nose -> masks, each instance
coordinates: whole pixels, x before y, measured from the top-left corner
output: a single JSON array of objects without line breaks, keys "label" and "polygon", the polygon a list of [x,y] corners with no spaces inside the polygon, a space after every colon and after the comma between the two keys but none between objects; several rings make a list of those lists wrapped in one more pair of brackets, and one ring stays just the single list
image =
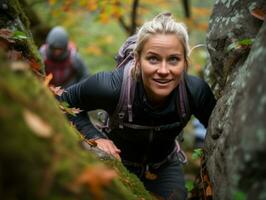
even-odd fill
[{"label": "nose", "polygon": [[157,73],[161,74],[162,75],[167,75],[169,72],[169,70],[166,62],[165,61],[161,62],[161,63],[158,68]]}]

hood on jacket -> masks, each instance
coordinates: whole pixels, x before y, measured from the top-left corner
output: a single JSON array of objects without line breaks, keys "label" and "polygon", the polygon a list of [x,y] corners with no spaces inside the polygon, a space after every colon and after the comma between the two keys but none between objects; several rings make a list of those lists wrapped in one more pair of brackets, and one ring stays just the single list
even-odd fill
[{"label": "hood on jacket", "polygon": [[[68,43],[69,39],[68,38],[68,34],[64,28],[60,26],[56,26],[49,32],[47,37],[46,42],[48,46],[47,50],[47,54],[48,58],[57,61],[61,61],[68,57],[68,53],[69,55],[68,48]],[[56,56],[53,53],[55,49],[61,49],[63,50],[61,54]]]}]

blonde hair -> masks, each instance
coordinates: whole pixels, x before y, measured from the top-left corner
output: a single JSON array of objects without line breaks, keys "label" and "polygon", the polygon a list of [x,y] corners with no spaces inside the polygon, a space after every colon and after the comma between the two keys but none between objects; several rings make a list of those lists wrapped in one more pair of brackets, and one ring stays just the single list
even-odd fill
[{"label": "blonde hair", "polygon": [[[137,39],[136,44],[134,50],[134,54],[139,57],[143,49],[143,47],[146,42],[152,35],[159,34],[175,34],[177,38],[178,38],[182,45],[184,50],[184,55],[187,66],[189,62],[189,51],[190,53],[189,44],[189,39],[187,29],[185,25],[183,23],[177,22],[173,18],[171,13],[161,13],[153,18],[152,20],[144,23],[137,33]],[[136,65],[133,73],[134,77],[138,76],[138,75],[134,73],[137,73],[137,67]]]}]

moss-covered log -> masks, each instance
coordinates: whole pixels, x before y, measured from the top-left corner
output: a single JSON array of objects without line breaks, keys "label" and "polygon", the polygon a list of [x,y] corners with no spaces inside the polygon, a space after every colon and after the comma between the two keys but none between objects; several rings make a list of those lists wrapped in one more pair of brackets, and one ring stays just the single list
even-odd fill
[{"label": "moss-covered log", "polygon": [[[43,75],[39,73],[41,69],[42,64],[28,28],[27,19],[22,10],[18,1],[14,0],[1,2],[0,27],[0,125],[0,139],[1,143],[0,148],[0,198],[5,200],[14,199],[125,199],[153,199],[150,195],[144,188],[142,184],[137,177],[129,173],[119,161],[107,159],[108,160],[101,160],[92,153],[86,150],[79,145],[81,141],[80,135],[69,123],[59,108],[58,103],[48,88],[43,82]],[[21,33],[25,33],[17,36],[13,33]]]},{"label": "moss-covered log", "polygon": [[1,131],[0,138],[1,142],[0,149],[0,157],[1,161],[0,168],[1,181],[0,186],[0,195],[4,199],[36,199],[40,198],[51,199],[74,199],[78,197],[81,199],[91,199],[100,198],[102,194],[103,199],[139,199],[142,197],[146,199],[150,199],[150,197],[136,177],[130,175],[118,161],[104,161],[109,163],[110,168],[104,167],[106,166],[89,152],[82,150],[78,144],[80,140],[78,133],[70,125],[58,108],[57,103],[52,95],[28,69],[18,70],[13,71],[14,66],[20,64],[16,62],[9,65],[8,63],[0,65],[0,123]]}]

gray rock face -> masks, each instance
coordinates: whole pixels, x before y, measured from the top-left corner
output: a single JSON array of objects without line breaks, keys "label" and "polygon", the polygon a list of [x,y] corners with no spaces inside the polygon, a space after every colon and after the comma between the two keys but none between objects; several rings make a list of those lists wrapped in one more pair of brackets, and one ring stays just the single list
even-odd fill
[{"label": "gray rock face", "polygon": [[207,168],[213,189],[214,199],[236,199],[238,195],[250,199],[266,199],[266,88],[266,20],[264,21],[266,10],[266,1],[218,0],[215,4],[213,12],[209,24],[209,30],[207,36],[207,44],[211,59],[211,64],[208,70],[209,71],[208,78],[218,100],[217,104],[212,114],[205,143],[207,163]]}]

